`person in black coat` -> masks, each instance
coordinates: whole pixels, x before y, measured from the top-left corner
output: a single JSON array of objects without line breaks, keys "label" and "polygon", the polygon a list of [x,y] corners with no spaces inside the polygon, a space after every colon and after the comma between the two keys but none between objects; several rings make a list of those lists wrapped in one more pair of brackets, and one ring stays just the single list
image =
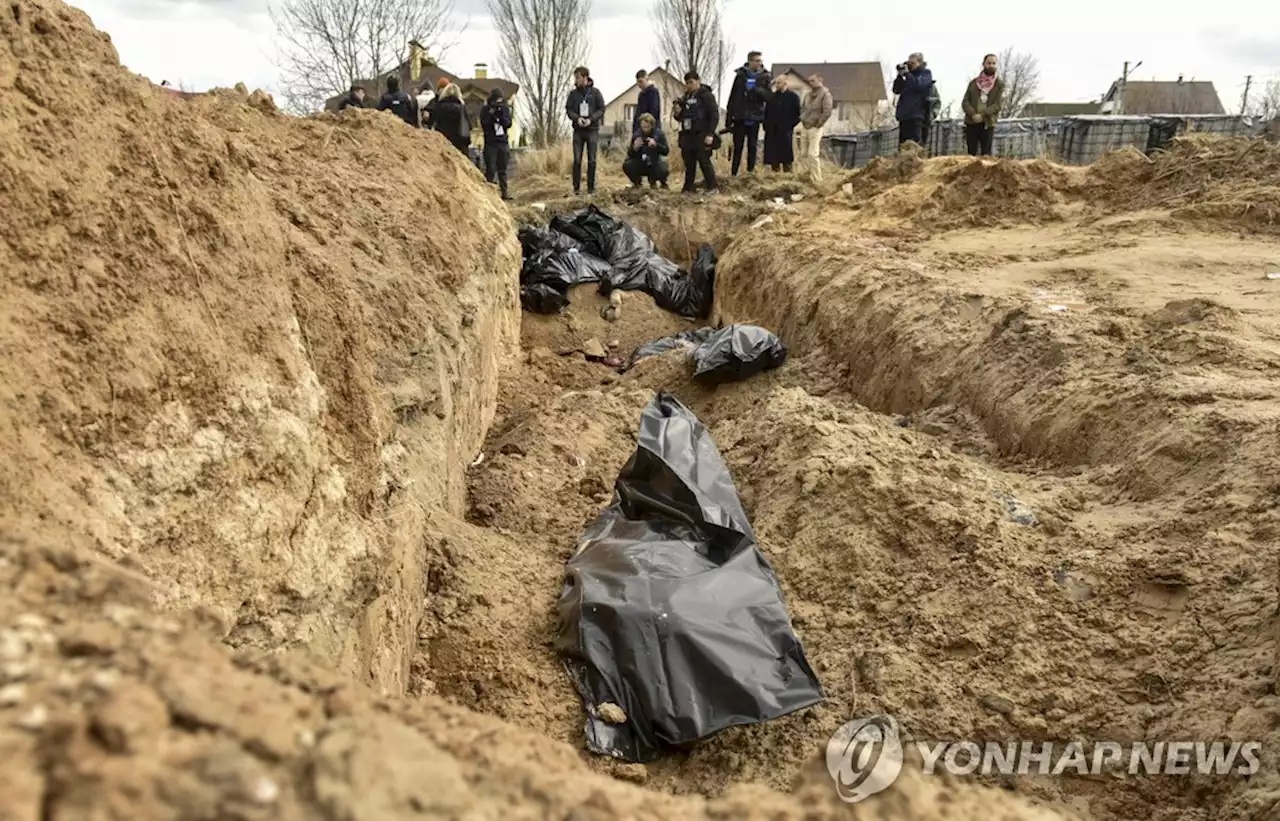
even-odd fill
[{"label": "person in black coat", "polygon": [[767,104],[764,127],[764,164],[776,172],[780,171],[791,172],[795,161],[794,150],[794,130],[801,120],[801,99],[794,91],[789,90],[785,77],[779,77],[774,83],[774,94]]},{"label": "person in black coat", "polygon": [[768,101],[772,95],[772,77],[764,67],[761,52],[753,51],[748,54],[747,63],[736,71],[726,107],[726,124],[733,135],[732,175],[737,177],[741,164],[744,141],[747,151],[747,173],[752,173],[756,164],[760,126],[764,121]]},{"label": "person in black coat", "polygon": [[678,141],[685,167],[684,193],[694,193],[697,169],[701,168],[708,194],[717,191],[717,182],[711,154],[717,143],[716,129],[719,123],[719,108],[711,87],[704,85],[696,72],[690,71],[685,74],[685,95],[676,101],[673,107],[673,117],[681,123]]},{"label": "person in black coat", "polygon": [[605,102],[601,94],[595,87],[587,67],[579,66],[573,71],[574,85],[567,98],[565,110],[572,124],[573,174],[573,190],[576,196],[580,191],[584,148],[587,155],[587,184],[588,194],[595,194],[597,157],[599,141],[599,131],[605,112]]},{"label": "person in black coat", "polygon": [[470,144],[470,123],[458,85],[450,83],[443,91],[433,111],[432,120],[434,130],[442,134],[470,160],[469,148]]},{"label": "person in black coat", "polygon": [[505,100],[501,89],[495,87],[489,94],[487,102],[480,115],[480,120],[484,136],[484,170],[487,181],[492,184],[496,178],[499,185],[502,199],[509,200],[507,171],[509,162],[509,139],[508,132],[512,125],[511,109]]},{"label": "person in black coat", "polygon": [[653,115],[646,113],[639,119],[639,129],[634,135],[628,150],[628,155],[623,165],[623,171],[635,187],[639,187],[644,177],[649,177],[650,187],[660,186],[666,189],[669,172],[669,166],[665,157],[669,154],[669,144],[666,136],[659,127]]},{"label": "person in black coat", "polygon": [[338,112],[342,111],[349,107],[361,108],[365,108],[366,90],[361,86],[357,85],[353,85],[350,90],[348,95],[342,100],[338,106]]},{"label": "person in black coat", "polygon": [[636,84],[639,90],[635,112],[633,119],[633,135],[640,131],[640,118],[645,114],[650,114],[660,125],[662,116],[660,91],[649,79],[646,71],[642,69],[636,73]]},{"label": "person in black coat", "polygon": [[419,123],[417,104],[415,98],[400,89],[400,81],[398,76],[391,75],[386,78],[387,92],[382,95],[378,107],[378,111],[390,111],[411,126],[418,127]]}]

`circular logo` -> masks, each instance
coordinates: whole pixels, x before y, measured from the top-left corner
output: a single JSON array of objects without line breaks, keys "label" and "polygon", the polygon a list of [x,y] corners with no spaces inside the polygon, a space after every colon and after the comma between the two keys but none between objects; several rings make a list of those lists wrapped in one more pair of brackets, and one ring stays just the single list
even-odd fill
[{"label": "circular logo", "polygon": [[848,722],[839,728],[828,741],[826,749],[826,763],[828,771],[835,782],[839,796],[844,802],[857,803],[888,788],[900,774],[903,764],[903,751],[898,732],[898,725],[892,717],[881,715]]}]

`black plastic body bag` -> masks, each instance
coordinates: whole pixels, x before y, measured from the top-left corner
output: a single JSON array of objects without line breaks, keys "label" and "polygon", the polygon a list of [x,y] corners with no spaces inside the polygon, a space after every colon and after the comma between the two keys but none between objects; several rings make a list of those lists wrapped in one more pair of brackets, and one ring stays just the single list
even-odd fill
[{"label": "black plastic body bag", "polygon": [[[759,549],[727,469],[708,432],[692,412],[671,395],[661,391],[642,413],[637,449],[616,479],[613,502],[588,528],[568,565],[559,604],[560,627],[556,645],[587,708],[586,742],[592,751],[639,763],[652,760],[668,748],[685,746],[725,729],[772,719],[821,702],[822,690],[791,627],[788,612],[772,568]],[[601,704],[615,704],[626,714],[623,723],[611,723]]]}]

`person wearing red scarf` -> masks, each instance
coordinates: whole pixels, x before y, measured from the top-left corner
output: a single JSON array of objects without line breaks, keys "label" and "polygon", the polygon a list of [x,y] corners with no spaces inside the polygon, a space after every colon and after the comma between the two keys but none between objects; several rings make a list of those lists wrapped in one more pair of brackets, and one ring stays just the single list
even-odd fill
[{"label": "person wearing red scarf", "polygon": [[998,119],[1004,90],[1003,80],[997,76],[997,59],[995,54],[987,54],[983,61],[983,72],[970,82],[962,101],[962,108],[965,115],[965,131],[968,154],[974,156],[991,156],[995,125]]}]

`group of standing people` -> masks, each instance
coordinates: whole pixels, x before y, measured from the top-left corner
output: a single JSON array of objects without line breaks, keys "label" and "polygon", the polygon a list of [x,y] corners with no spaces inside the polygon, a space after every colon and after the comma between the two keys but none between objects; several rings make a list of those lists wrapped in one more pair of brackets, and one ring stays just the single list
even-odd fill
[{"label": "group of standing people", "polygon": [[[923,146],[928,144],[931,125],[938,115],[940,100],[934,79],[921,53],[912,53],[906,62],[898,65],[892,91],[898,96],[896,118],[899,124],[899,143],[914,142]],[[968,83],[962,99],[967,154],[975,156],[992,156],[995,127],[1003,99],[1005,84],[999,75],[996,54],[986,54],[983,59],[983,70]]]},{"label": "group of standing people", "polygon": [[[439,132],[455,147],[470,159],[472,123],[458,85],[443,77],[439,79],[432,95],[429,85],[423,84],[416,96],[402,90],[399,76],[391,75],[385,79],[386,90],[376,106],[378,111],[389,111],[410,126]],[[509,199],[507,170],[510,156],[508,134],[512,124],[511,110],[500,88],[492,88],[478,118],[484,134],[484,170],[488,183],[498,182],[502,199]],[[339,111],[351,107],[366,108],[366,91],[361,85],[353,85],[338,107]]]},{"label": "group of standing people", "polygon": [[[673,101],[671,115],[679,125],[678,145],[685,169],[684,193],[696,192],[697,173],[701,171],[706,192],[714,192],[719,188],[711,155],[721,147],[724,133],[732,137],[731,175],[739,175],[744,157],[747,173],[753,173],[760,155],[759,145],[762,129],[764,138],[763,163],[778,173],[791,173],[795,164],[795,128],[801,128],[801,154],[819,180],[821,176],[820,149],[822,132],[833,111],[832,96],[818,73],[806,79],[808,87],[803,98],[790,88],[788,77],[773,78],[764,67],[761,52],[751,51],[745,64],[736,71],[726,108],[725,129],[719,129],[720,109],[713,91],[694,70],[685,73],[683,94]],[[651,187],[668,188],[670,143],[662,128],[660,92],[643,69],[635,74],[638,93],[631,138],[622,168],[634,187],[648,180]],[[588,72],[583,68],[575,71],[575,86],[565,107],[574,127],[573,192],[579,193],[582,146],[588,152],[588,192],[594,192],[596,145],[605,102],[596,93],[593,99]]]}]

